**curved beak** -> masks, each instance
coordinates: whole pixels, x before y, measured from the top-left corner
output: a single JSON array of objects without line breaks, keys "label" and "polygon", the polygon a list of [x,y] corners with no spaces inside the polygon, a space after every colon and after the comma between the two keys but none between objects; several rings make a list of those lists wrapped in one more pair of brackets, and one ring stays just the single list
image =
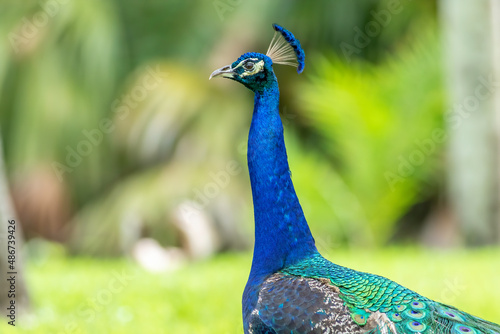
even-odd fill
[{"label": "curved beak", "polygon": [[233,70],[230,65],[228,65],[216,70],[210,75],[209,80],[212,78],[222,76],[220,77],[232,78],[234,77],[234,73]]}]

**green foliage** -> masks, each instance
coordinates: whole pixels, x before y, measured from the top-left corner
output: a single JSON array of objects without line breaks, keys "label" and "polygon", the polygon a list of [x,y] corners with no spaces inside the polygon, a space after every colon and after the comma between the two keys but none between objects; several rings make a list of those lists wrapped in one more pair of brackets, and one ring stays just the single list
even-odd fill
[{"label": "green foliage", "polygon": [[[428,38],[425,42],[415,43],[412,49],[403,47],[396,56],[391,56],[379,66],[360,62],[347,65],[334,57],[318,58],[312,61],[315,73],[309,82],[299,85],[299,98],[302,114],[312,129],[323,138],[318,144],[334,163],[335,169],[329,179],[342,180],[345,199],[332,207],[333,214],[340,217],[354,229],[347,238],[354,239],[361,234],[361,240],[370,240],[372,235],[377,242],[387,240],[395,223],[412,205],[425,198],[426,185],[436,178],[437,156],[445,135],[442,129],[441,111],[443,107],[438,45],[434,38]],[[334,192],[337,187],[329,188],[332,184],[324,184],[326,190]],[[440,131],[440,141],[435,141],[435,131]],[[421,148],[430,141],[429,149]],[[350,204],[344,205],[347,200]],[[354,215],[353,208],[357,211]]]},{"label": "green foliage", "polygon": [[[293,29],[307,50],[338,51],[341,41],[353,43],[354,27],[363,27],[375,18],[369,12],[384,10],[388,2],[361,0],[355,6],[348,0],[336,1],[322,0],[309,5],[299,1],[197,1],[188,5],[182,1],[47,1],[0,1],[4,7],[0,13],[0,58],[0,130],[5,148],[5,161],[13,192],[20,188],[36,199],[56,193],[62,194],[46,200],[61,223],[75,228],[73,249],[94,254],[117,254],[125,249],[120,233],[127,225],[123,222],[134,217],[148,227],[168,225],[173,207],[186,200],[193,200],[195,189],[202,189],[211,180],[207,173],[220,171],[228,161],[236,160],[242,167],[242,173],[207,206],[209,212],[226,196],[245,205],[228,205],[233,211],[220,214],[238,228],[251,230],[251,204],[244,151],[252,107],[250,92],[229,82],[210,82],[206,79],[211,71],[247,51],[265,51],[272,36],[271,22],[276,22]],[[365,220],[365,214],[358,209],[340,211],[337,206],[357,208],[358,204],[345,195],[350,186],[340,175],[332,175],[330,167],[319,154],[308,152],[311,156],[294,171],[299,183],[307,185],[307,177],[320,171],[332,186],[300,190],[309,209],[313,227],[333,235],[335,226],[344,230],[336,233],[341,241],[362,242],[366,236],[355,232]],[[407,4],[403,13],[391,18],[391,23],[356,56],[375,61],[386,48],[391,49],[414,23],[406,18],[432,17],[431,1],[425,1],[427,5]],[[139,89],[146,74],[159,66],[161,73],[168,73],[156,89],[147,91],[146,97],[132,100],[130,95],[141,96]],[[20,212],[20,219],[31,225],[46,226],[55,221],[52,216]],[[89,133],[96,133],[103,121],[113,129],[108,132],[101,131],[99,142],[85,147]],[[290,91],[287,69],[278,69],[282,89]],[[33,212],[45,211],[43,205],[27,200],[25,206]],[[45,180],[43,190],[27,180],[27,187],[21,187],[23,180],[41,179]],[[74,151],[90,150],[75,161]],[[282,105],[291,105],[289,96],[282,94]],[[314,58],[308,58],[307,74],[313,69]],[[34,26],[36,19],[46,15],[47,20]],[[300,148],[289,147],[290,151],[302,152]],[[97,230],[103,236],[95,238]],[[332,211],[336,222],[332,225]]]},{"label": "green foliage", "polygon": [[[117,184],[88,203],[73,219],[74,229],[70,243],[74,252],[97,255],[118,255],[129,251],[144,230],[166,245],[179,245],[178,232],[172,223],[176,218],[178,208],[182,204],[195,202],[203,207],[199,211],[214,213],[221,202],[228,201],[232,203],[221,215],[231,217],[230,225],[225,227],[234,234],[242,227],[234,221],[250,223],[250,212],[235,199],[240,198],[249,185],[242,186],[242,176],[233,175],[227,183],[217,188],[216,193],[206,197],[206,202],[199,195],[207,184],[214,182],[212,175],[225,169],[228,163],[236,163],[240,175],[243,170],[244,157],[240,155],[241,145],[246,143],[246,134],[238,130],[244,127],[244,104],[235,107],[238,94],[226,99],[223,92],[216,92],[208,85],[206,76],[179,64],[165,62],[146,66],[136,71],[121,96],[131,96],[153,69],[163,74],[154,89],[148,90],[145,98],[134,106],[115,113],[113,120],[115,130],[109,134],[115,144],[115,151],[132,171],[122,177]],[[227,131],[212,131],[216,128],[225,128]],[[223,103],[224,98],[231,103]]]},{"label": "green foliage", "polygon": [[[143,332],[156,333],[214,333],[233,334],[242,332],[241,309],[241,296],[247,277],[251,259],[251,254],[230,254],[218,257],[206,262],[197,263],[174,272],[154,274],[143,271],[125,260],[98,260],[86,258],[69,258],[53,255],[45,257],[30,260],[27,268],[29,288],[32,293],[33,311],[31,315],[20,319],[15,329],[6,325],[4,320],[0,324],[0,332],[5,333],[116,333],[122,334]],[[394,248],[378,251],[347,251],[338,248],[326,256],[339,264],[386,276],[428,297],[444,303],[452,304],[465,311],[494,322],[500,322],[500,312],[497,306],[500,295],[500,290],[491,288],[497,284],[498,249],[487,249],[465,252],[442,253],[408,248]],[[425,268],[425,274],[417,273],[415,268]],[[117,276],[122,278],[122,282],[115,281]]]},{"label": "green foliage", "polygon": [[[0,80],[2,88],[0,102],[0,126],[6,144],[5,152],[8,168],[20,174],[42,167],[52,170],[52,163],[68,165],[66,158],[69,148],[77,151],[77,145],[85,138],[83,131],[93,129],[110,109],[109,104],[116,85],[116,65],[118,31],[112,9],[106,1],[72,1],[58,6],[57,13],[46,20],[44,24],[35,25],[35,17],[48,16],[38,2],[31,1],[17,6],[11,5],[5,20],[1,20],[0,29],[3,34],[0,49],[8,51],[0,57],[5,58],[8,71],[2,71],[2,60],[0,60]],[[66,181],[78,190],[73,195],[78,201],[95,192],[101,185],[103,180],[109,179],[110,169],[103,166],[113,166],[113,162],[106,152],[106,144],[91,148],[92,158],[81,161],[78,173],[64,172],[58,181]]]},{"label": "green foliage", "polygon": [[352,245],[366,245],[373,242],[373,237],[364,225],[367,220],[363,213],[363,209],[360,203],[342,177],[328,162],[322,155],[315,150],[305,150],[299,142],[296,134],[285,129],[285,136],[293,182],[301,204],[319,250],[325,251],[346,243]]}]

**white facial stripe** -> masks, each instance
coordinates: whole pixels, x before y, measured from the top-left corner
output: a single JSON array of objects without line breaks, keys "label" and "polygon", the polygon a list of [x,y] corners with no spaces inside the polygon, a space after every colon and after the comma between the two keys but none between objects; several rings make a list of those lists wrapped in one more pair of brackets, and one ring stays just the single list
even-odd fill
[{"label": "white facial stripe", "polygon": [[259,58],[248,58],[242,61],[234,68],[232,69],[235,70],[240,67],[244,65],[248,60],[255,61],[259,60],[257,59]]},{"label": "white facial stripe", "polygon": [[251,72],[247,72],[247,71],[244,72],[239,76],[243,77],[253,75],[257,73],[262,71],[264,67],[264,62],[265,61],[261,60],[260,61],[254,64],[254,68]]}]

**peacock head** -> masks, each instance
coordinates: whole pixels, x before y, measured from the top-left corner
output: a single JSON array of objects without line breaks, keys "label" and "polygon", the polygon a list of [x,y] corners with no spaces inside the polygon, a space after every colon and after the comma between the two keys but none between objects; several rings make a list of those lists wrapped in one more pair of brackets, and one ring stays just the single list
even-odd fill
[{"label": "peacock head", "polygon": [[299,74],[303,71],[304,67],[305,54],[299,42],[292,33],[277,24],[273,24],[274,31],[276,31],[266,54],[249,52],[244,54],[231,64],[216,70],[211,74],[209,79],[216,77],[223,77],[231,79],[241,83],[251,90],[255,92],[261,91],[276,81],[272,66],[274,64],[281,64],[295,66]]},{"label": "peacock head", "polygon": [[260,91],[262,90],[276,80],[272,67],[273,62],[268,56],[258,53],[245,53],[230,65],[225,66],[215,71],[211,74],[210,79],[214,77],[223,77],[231,79],[241,83],[253,91]]}]

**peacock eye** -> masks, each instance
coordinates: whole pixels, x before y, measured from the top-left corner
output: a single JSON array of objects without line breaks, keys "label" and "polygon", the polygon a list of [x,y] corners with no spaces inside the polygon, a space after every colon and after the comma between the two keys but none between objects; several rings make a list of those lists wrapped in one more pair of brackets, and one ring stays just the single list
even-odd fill
[{"label": "peacock eye", "polygon": [[254,63],[249,61],[248,63],[247,61],[244,65],[245,70],[246,70],[250,71],[254,69],[255,64]]}]

